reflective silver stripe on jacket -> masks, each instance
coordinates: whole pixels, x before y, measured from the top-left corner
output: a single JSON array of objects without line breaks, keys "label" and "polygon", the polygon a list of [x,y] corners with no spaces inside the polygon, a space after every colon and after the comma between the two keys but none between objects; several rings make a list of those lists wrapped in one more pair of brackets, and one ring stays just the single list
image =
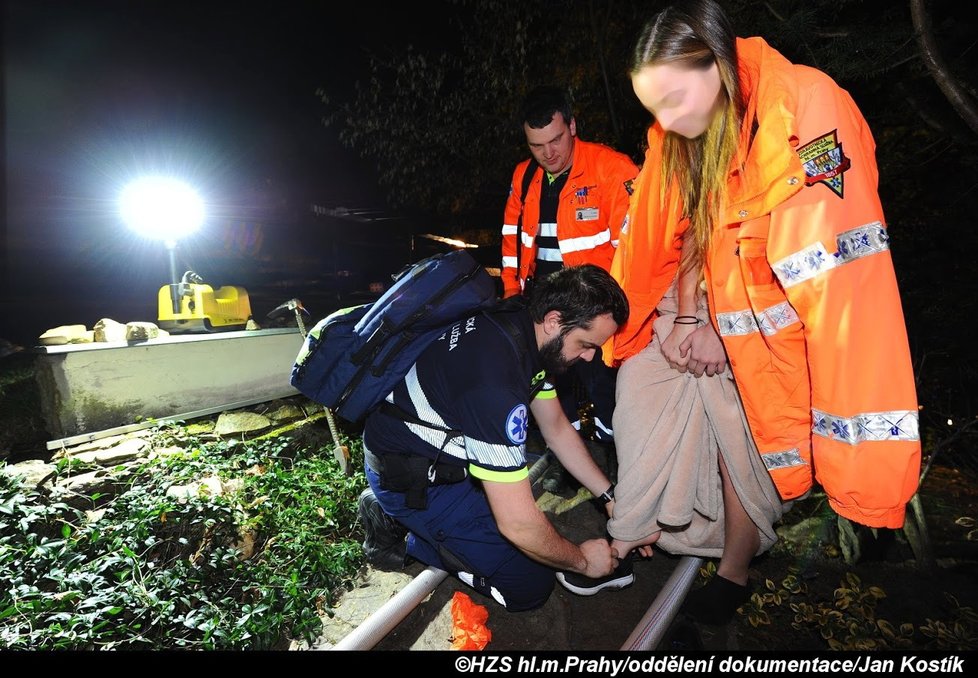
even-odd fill
[{"label": "reflective silver stripe on jacket", "polygon": [[756,317],[757,323],[762,333],[767,336],[773,335],[779,330],[795,323],[800,322],[797,314],[793,307],[786,301],[763,310]]},{"label": "reflective silver stripe on jacket", "polygon": [[[787,288],[813,278],[823,272],[866,256],[888,250],[888,236],[881,222],[877,221],[840,234],[836,237],[837,253],[830,256],[819,241],[774,263],[772,267],[783,287]],[[786,302],[782,302],[759,313],[756,318],[750,310],[736,311],[717,314],[717,321],[721,336],[741,336],[758,330],[768,336],[775,334],[777,330],[799,321],[796,311]]]},{"label": "reflective silver stripe on jacket", "polygon": [[778,452],[762,453],[761,457],[768,471],[799,466],[806,465],[797,448]]},{"label": "reflective silver stripe on jacket", "polygon": [[603,244],[611,241],[611,233],[609,229],[606,229],[601,232],[590,236],[583,236],[561,240],[559,240],[560,251],[565,254],[568,253],[593,249]]},{"label": "reflective silver stripe on jacket", "polygon": [[470,459],[475,460],[481,465],[485,465],[504,468],[519,467],[526,463],[522,446],[509,446],[502,444],[495,444],[474,439],[470,437],[465,437],[465,444],[470,454]]},{"label": "reflective silver stripe on jacket", "polygon": [[[562,260],[560,249],[538,245],[536,259],[551,262],[561,262]],[[537,239],[556,238],[557,230],[557,224],[554,222],[540,222],[538,229]],[[534,240],[531,236],[527,245],[528,248],[532,246]],[[526,242],[526,237],[523,241]]]},{"label": "reflective silver stripe on jacket", "polygon": [[[452,437],[444,447],[444,452],[462,460],[477,460],[482,464],[503,467],[521,466],[526,462],[522,446],[510,446],[503,444],[494,444],[463,436]],[[451,428],[430,404],[417,377],[416,365],[414,365],[404,379],[408,394],[418,419],[443,428]],[[442,431],[410,422],[404,422],[410,431],[427,443],[441,449],[448,434]],[[391,394],[387,399],[393,402]]]},{"label": "reflective silver stripe on jacket", "polygon": [[860,258],[888,250],[889,246],[888,236],[885,228],[879,220],[839,234],[836,238],[837,252],[831,255],[826,251],[821,242],[817,242],[772,264],[772,268],[782,284],[786,288],[808,280],[827,270],[856,260]]},{"label": "reflective silver stripe on jacket", "polygon": [[720,313],[716,315],[720,336],[741,336],[760,331],[767,336],[775,335],[777,331],[800,321],[796,311],[786,300],[759,312],[756,316],[749,310]]},{"label": "reflective silver stripe on jacket", "polygon": [[720,336],[741,336],[753,333],[759,331],[758,324],[751,311],[741,311],[718,313],[716,316]]},{"label": "reflective silver stripe on jacket", "polygon": [[919,420],[917,411],[896,411],[858,414],[852,417],[842,417],[813,409],[813,434],[853,445],[868,441],[919,441]]},{"label": "reflective silver stripe on jacket", "polygon": [[[408,429],[420,439],[452,456],[467,461],[464,440],[461,436],[455,436],[446,442],[447,433],[433,428],[409,422],[404,422]],[[450,428],[443,419],[430,404],[418,380],[415,364],[405,377],[405,384],[407,388],[409,398],[419,419],[435,426]],[[388,395],[387,399],[393,403],[392,395]]]},{"label": "reflective silver stripe on jacket", "polygon": [[[465,583],[471,587],[475,588],[475,578],[472,573],[460,571],[455,574],[463,583]],[[491,596],[501,605],[506,606],[506,602],[504,597],[500,591],[494,586],[489,586]]]}]

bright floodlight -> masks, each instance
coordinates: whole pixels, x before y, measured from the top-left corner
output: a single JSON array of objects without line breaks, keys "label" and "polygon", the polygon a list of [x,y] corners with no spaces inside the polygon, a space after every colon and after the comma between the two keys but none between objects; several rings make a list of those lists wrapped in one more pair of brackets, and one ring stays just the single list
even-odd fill
[{"label": "bright floodlight", "polygon": [[199,228],[204,218],[204,209],[202,200],[192,188],[178,180],[165,177],[147,177],[133,182],[123,190],[120,201],[122,218],[132,228],[144,236],[172,242],[184,237]]}]

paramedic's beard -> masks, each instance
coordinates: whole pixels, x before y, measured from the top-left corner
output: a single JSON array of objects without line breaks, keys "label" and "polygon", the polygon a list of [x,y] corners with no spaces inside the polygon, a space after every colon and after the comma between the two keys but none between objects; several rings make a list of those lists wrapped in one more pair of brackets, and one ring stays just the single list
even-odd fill
[{"label": "paramedic's beard", "polygon": [[557,375],[565,373],[568,369],[578,361],[578,359],[566,360],[563,356],[564,340],[564,336],[561,335],[549,341],[542,346],[540,350],[540,354],[543,366],[547,373],[551,375]]}]

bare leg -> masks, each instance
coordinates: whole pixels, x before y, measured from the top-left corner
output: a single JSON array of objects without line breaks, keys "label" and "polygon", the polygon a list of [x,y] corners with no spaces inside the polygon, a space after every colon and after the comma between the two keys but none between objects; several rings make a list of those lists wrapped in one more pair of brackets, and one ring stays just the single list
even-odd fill
[{"label": "bare leg", "polygon": [[730,480],[722,454],[718,456],[722,485],[722,494],[724,506],[724,547],[718,568],[717,574],[737,584],[746,585],[748,581],[748,569],[751,561],[760,545],[760,539],[757,528],[744,509]]},{"label": "bare leg", "polygon": [[724,513],[724,546],[716,575],[704,586],[689,593],[683,608],[688,615],[698,622],[715,625],[728,624],[736,610],[749,598],[748,573],[749,565],[760,544],[760,538],[757,528],[744,509],[730,480],[722,453],[719,457]]}]

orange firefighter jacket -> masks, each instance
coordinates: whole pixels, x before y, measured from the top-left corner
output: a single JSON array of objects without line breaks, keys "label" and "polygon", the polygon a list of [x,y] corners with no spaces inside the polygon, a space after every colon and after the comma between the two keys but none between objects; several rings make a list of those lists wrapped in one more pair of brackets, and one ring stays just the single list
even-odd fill
[{"label": "orange firefighter jacket", "polygon": [[[737,40],[741,85],[747,105],[741,143],[742,155],[735,159],[728,181],[728,195],[703,268],[713,323],[723,341],[755,442],[784,501],[800,497],[812,487],[814,474],[837,514],[868,526],[899,528],[919,480],[920,446],[916,392],[904,319],[877,187],[876,146],[868,126],[848,93],[820,71],[791,63],[759,37]],[[630,319],[603,351],[613,366],[637,353],[649,343],[654,309],[676,273],[686,223],[676,190],[660,191],[661,174],[658,153],[665,132],[656,124],[648,132],[648,149],[611,271],[630,299]]]},{"label": "orange firefighter jacket", "polygon": [[[631,182],[639,170],[628,156],[602,144],[584,141],[578,138],[575,142],[570,174],[560,196],[557,213],[557,237],[563,264],[569,266],[591,263],[608,270],[618,244],[619,232],[628,208]],[[536,239],[539,229],[540,202],[543,171],[537,170],[523,203],[520,198],[524,175],[530,162],[528,158],[516,166],[505,208],[502,232],[502,278],[505,298],[520,293],[527,279],[533,274],[537,252]],[[522,223],[520,269],[517,273],[517,222],[522,207]]]}]

